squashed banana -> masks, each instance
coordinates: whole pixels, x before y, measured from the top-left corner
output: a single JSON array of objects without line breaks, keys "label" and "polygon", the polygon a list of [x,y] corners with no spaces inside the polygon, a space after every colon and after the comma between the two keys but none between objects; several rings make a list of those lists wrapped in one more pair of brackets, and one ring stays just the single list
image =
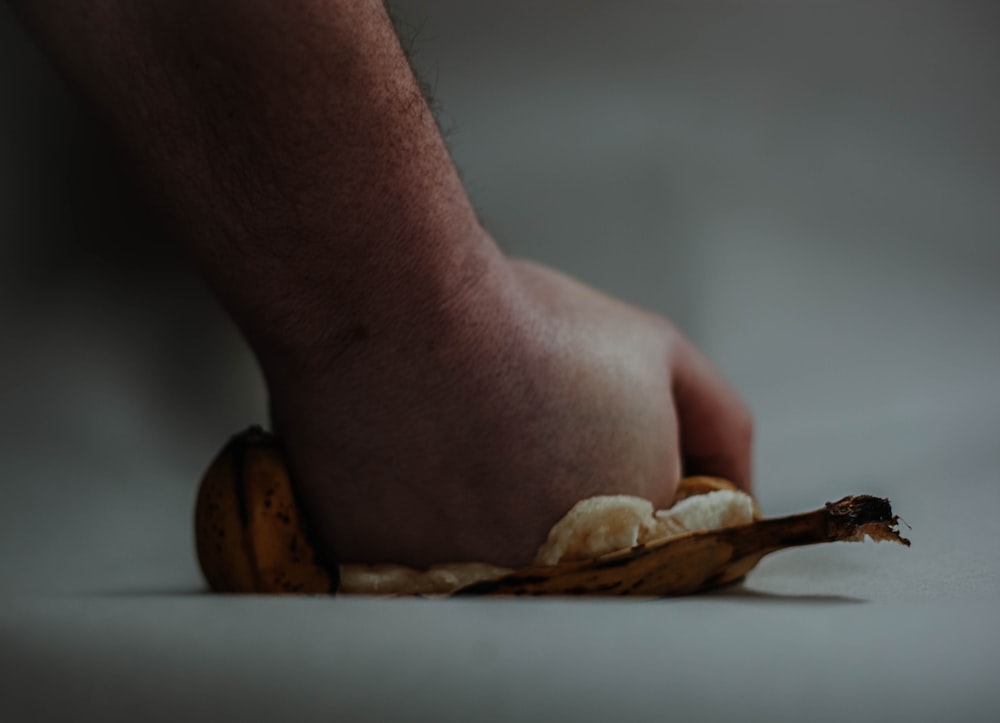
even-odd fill
[{"label": "squashed banana", "polygon": [[216,592],[294,594],[491,595],[615,595],[666,596],[698,592],[741,579],[768,553],[789,547],[835,541],[887,540],[910,545],[898,532],[898,519],[887,500],[866,495],[847,497],[813,512],[764,520],[750,498],[722,479],[699,477],[683,479],[671,509],[654,511],[649,501],[623,496],[589,498],[580,502],[555,525],[531,566],[515,571],[483,563],[446,564],[419,571],[392,565],[340,565],[322,559],[311,544],[307,523],[300,512],[278,440],[257,426],[235,436],[215,459],[201,481],[196,505],[195,534],[199,563],[210,588]]}]

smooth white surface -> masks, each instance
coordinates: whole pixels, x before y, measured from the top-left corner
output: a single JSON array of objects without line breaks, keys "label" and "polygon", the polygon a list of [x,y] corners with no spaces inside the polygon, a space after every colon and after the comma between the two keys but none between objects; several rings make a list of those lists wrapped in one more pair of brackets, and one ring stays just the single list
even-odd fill
[{"label": "smooth white surface", "polygon": [[992,614],[993,605],[957,603],[948,614],[920,602],[896,605],[706,598],[632,603],[560,602],[186,599],[160,595],[155,599],[88,598],[35,602],[5,649],[5,657],[17,659],[17,681],[34,680],[32,694],[19,685],[7,699],[17,715],[62,717],[86,710],[94,719],[137,720],[628,720],[885,720],[994,720],[1000,698],[993,685],[1000,654],[997,635],[969,623]]},{"label": "smooth white surface", "polygon": [[[0,361],[4,410],[0,425],[0,720],[715,720],[1000,720],[999,666],[1000,354],[1000,50],[996,9],[975,3],[444,3],[398,4],[421,33],[415,60],[442,100],[451,144],[487,223],[510,252],[541,259],[677,320],[737,384],[756,410],[758,491],[765,513],[791,514],[858,491],[888,496],[911,527],[912,549],[867,543],[786,551],[765,560],[744,585],[709,596],[668,601],[416,601],[232,598],[204,595],[191,548],[191,512],[196,478],[227,435],[266,414],[251,362],[207,294],[175,263],[146,266],[100,237],[117,216],[117,196],[89,183],[92,141],[71,98],[4,14],[0,141],[9,162],[0,166],[4,353]],[[73,202],[96,205],[92,216],[65,211]]]}]

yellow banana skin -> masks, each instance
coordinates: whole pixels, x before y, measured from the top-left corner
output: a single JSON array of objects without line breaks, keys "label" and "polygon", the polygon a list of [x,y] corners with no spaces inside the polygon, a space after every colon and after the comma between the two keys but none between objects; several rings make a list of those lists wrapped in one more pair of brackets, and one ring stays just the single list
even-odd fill
[{"label": "yellow banana skin", "polygon": [[212,463],[203,477],[197,497],[195,513],[195,531],[197,555],[203,574],[211,589],[217,592],[283,594],[332,594],[338,585],[337,565],[324,565],[311,543],[307,526],[298,506],[279,444],[274,436],[256,426],[232,438]]},{"label": "yellow banana skin", "polygon": [[[733,582],[744,577],[766,554],[789,547],[827,542],[871,539],[894,541],[908,546],[910,542],[898,534],[898,521],[887,500],[866,495],[853,496],[808,513],[773,519],[757,519],[747,524],[680,535],[587,560],[524,568],[508,575],[468,585],[452,594],[514,596],[611,596],[615,595],[664,596],[690,594]],[[274,436],[255,426],[232,438],[206,471],[198,492],[195,514],[196,549],[201,569],[211,589],[217,592],[279,594],[335,594],[339,581],[339,565],[321,558],[311,543],[308,527],[297,503],[280,445]],[[682,480],[676,500],[733,486],[724,480],[700,477]]]}]

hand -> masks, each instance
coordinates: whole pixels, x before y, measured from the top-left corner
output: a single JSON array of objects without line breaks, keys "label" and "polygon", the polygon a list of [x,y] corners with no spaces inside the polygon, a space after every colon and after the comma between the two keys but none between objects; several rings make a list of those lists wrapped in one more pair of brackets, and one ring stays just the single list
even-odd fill
[{"label": "hand", "polygon": [[527,564],[551,527],[576,501],[597,494],[630,494],[647,498],[658,506],[668,506],[682,472],[722,475],[750,491],[751,423],[747,408],[710,365],[668,321],[602,295],[562,275],[532,263],[502,260],[469,294],[450,323],[425,326],[416,318],[405,333],[372,331],[351,350],[324,367],[283,379],[269,378],[275,424],[285,440],[295,479],[321,548],[343,562],[392,562],[422,567],[433,562],[477,560],[512,566]]}]

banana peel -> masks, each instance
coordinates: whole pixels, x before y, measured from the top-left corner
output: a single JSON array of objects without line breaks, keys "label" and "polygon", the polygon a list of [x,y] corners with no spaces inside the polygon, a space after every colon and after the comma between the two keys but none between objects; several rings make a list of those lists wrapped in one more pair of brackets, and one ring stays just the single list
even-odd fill
[{"label": "banana peel", "polygon": [[[762,520],[757,509],[753,522],[723,528],[690,532],[638,545],[594,558],[549,565],[534,565],[460,586],[446,594],[465,596],[607,596],[626,595],[658,597],[696,593],[742,579],[766,555],[785,548],[836,541],[859,541],[865,538],[911,544],[898,533],[898,520],[888,500],[868,495],[849,496],[811,512]],[[340,566],[318,554],[297,500],[277,438],[256,426],[232,438],[207,469],[199,487],[195,512],[196,549],[200,567],[210,588],[216,592],[272,594],[337,594],[340,581]],[[733,486],[722,480],[700,477],[682,481],[675,501]]]},{"label": "banana peel", "polygon": [[898,519],[887,500],[867,495],[848,497],[812,512],[779,518],[756,520],[746,524],[719,529],[692,532],[605,555],[596,559],[542,567],[529,567],[498,579],[475,583],[457,592],[463,595],[616,595],[665,596],[695,593],[740,580],[767,554],[790,547],[837,541],[861,541],[867,536],[877,541],[890,540],[909,546],[909,541],[899,535],[896,527]]},{"label": "banana peel", "polygon": [[339,567],[322,559],[311,542],[308,526],[300,510],[277,439],[259,427],[251,427],[229,441],[204,474],[197,496],[195,516],[196,551],[202,572],[211,589],[215,592],[281,594],[333,594],[339,581]]}]

